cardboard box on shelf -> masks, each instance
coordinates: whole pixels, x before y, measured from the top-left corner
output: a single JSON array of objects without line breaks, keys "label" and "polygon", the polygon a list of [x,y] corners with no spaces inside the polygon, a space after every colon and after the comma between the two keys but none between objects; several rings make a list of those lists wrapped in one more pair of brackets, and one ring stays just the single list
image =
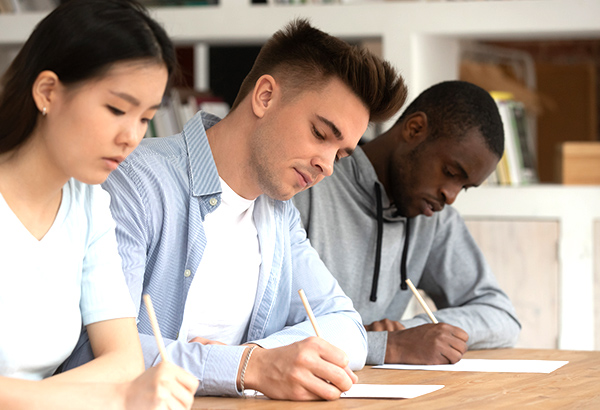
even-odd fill
[{"label": "cardboard box on shelf", "polygon": [[556,175],[557,180],[564,184],[573,185],[600,185],[600,141],[567,141],[557,146]]}]

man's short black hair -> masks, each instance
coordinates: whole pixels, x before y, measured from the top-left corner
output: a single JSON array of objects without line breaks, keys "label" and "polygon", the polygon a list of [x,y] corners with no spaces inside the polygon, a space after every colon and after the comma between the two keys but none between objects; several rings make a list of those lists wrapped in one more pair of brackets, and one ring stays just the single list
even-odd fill
[{"label": "man's short black hair", "polygon": [[426,114],[427,118],[429,133],[427,140],[431,141],[440,137],[453,138],[460,138],[473,128],[479,129],[489,149],[501,159],[504,149],[504,135],[503,126],[496,102],[487,91],[471,83],[463,81],[445,81],[432,86],[421,93],[406,109],[396,123],[397,125],[413,113],[422,112]]}]

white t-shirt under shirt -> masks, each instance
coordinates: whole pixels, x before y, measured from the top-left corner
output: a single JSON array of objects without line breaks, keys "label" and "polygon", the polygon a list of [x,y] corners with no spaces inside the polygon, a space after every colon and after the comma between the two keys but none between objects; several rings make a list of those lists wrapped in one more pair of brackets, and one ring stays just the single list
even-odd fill
[{"label": "white t-shirt under shirt", "polygon": [[179,336],[180,340],[188,341],[198,336],[232,345],[240,344],[249,322],[255,299],[261,260],[257,232],[253,216],[254,200],[247,200],[236,193],[220,178],[222,190],[221,204],[215,211],[207,215],[203,224],[206,235],[207,243],[203,256],[189,290],[186,302],[183,321]]},{"label": "white t-shirt under shirt", "polygon": [[135,310],[123,275],[114,232],[114,223],[109,210],[109,195],[98,186],[90,186],[71,179],[63,188],[63,196],[55,221],[44,237],[39,241],[25,228],[0,195],[0,376],[38,380],[52,375],[58,366],[70,355],[78,340],[82,326],[104,320],[127,317],[135,317]]}]

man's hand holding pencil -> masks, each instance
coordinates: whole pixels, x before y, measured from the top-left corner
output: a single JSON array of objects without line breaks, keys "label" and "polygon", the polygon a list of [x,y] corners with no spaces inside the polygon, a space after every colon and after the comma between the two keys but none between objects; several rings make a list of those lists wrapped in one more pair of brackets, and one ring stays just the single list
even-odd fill
[{"label": "man's hand holding pencil", "polygon": [[468,335],[464,330],[446,323],[440,323],[429,308],[411,281],[407,278],[407,284],[426,313],[433,323],[421,325],[406,329],[400,322],[384,319],[365,326],[367,331],[388,331],[385,358],[385,363],[420,364],[430,365],[455,363],[459,361],[467,350]]},{"label": "man's hand holding pencil", "polygon": [[316,337],[309,337],[301,341],[286,346],[270,349],[265,349],[258,347],[254,350],[245,370],[245,387],[259,391],[272,399],[301,400],[334,400],[339,398],[342,393],[350,389],[353,383],[357,383],[358,377],[349,369],[349,359],[345,353],[322,338],[317,321],[303,291],[299,290],[299,294],[315,331]]}]

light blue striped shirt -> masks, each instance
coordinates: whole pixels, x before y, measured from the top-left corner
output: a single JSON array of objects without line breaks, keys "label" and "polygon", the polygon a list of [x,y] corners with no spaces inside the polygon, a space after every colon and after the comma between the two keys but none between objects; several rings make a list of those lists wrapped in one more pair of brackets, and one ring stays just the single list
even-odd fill
[{"label": "light blue striped shirt", "polygon": [[[161,360],[146,310],[140,309],[141,295],[148,292],[151,296],[170,359],[199,378],[198,395],[237,395],[236,378],[244,347],[188,343],[176,340],[181,326],[187,294],[207,244],[203,225],[204,217],[220,205],[221,186],[205,130],[220,120],[216,116],[200,112],[186,124],[182,133],[175,136],[145,140],[109,178],[103,186],[112,196],[111,209],[117,224],[117,237],[125,275],[138,313],[138,326],[147,368]],[[305,291],[325,339],[345,351],[350,359],[350,367],[355,370],[364,367],[367,351],[366,333],[359,315],[308,241],[297,210],[290,201],[277,201],[263,195],[256,198],[254,214],[261,252],[261,263],[255,302],[244,342],[254,342],[267,349],[290,344],[315,334],[297,291],[302,287]],[[236,301],[231,299],[231,307],[235,309]]]}]

